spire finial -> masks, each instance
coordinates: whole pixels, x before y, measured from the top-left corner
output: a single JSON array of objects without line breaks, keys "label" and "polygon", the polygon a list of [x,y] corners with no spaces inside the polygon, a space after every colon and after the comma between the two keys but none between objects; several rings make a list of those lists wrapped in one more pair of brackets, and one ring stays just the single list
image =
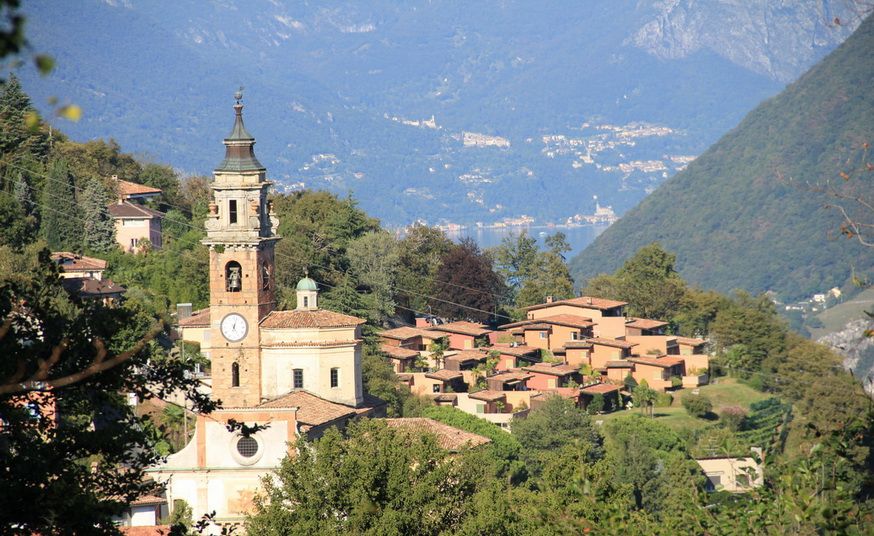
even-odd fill
[{"label": "spire finial", "polygon": [[243,91],[244,87],[241,85],[237,91],[235,92],[234,97],[236,104],[240,105],[243,97]]},{"label": "spire finial", "polygon": [[309,277],[308,271],[308,267],[305,267],[304,272],[305,270],[305,277]]}]

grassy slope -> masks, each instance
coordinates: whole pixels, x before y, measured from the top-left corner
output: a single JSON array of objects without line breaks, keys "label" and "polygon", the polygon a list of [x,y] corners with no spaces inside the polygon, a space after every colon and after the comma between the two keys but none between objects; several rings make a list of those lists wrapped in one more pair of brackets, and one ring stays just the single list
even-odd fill
[{"label": "grassy slope", "polygon": [[[727,406],[740,406],[747,410],[752,403],[769,397],[765,394],[755,390],[733,378],[719,378],[717,383],[700,387],[700,393],[710,398],[713,404],[714,413],[719,414],[720,409]],[[654,417],[664,424],[676,430],[704,428],[711,422],[690,416],[682,406],[681,401],[683,396],[689,393],[688,388],[674,393],[674,402],[670,407],[654,408]],[[638,413],[637,408],[629,411],[621,411],[595,417],[595,419],[607,421],[620,418],[626,418],[630,415]]]},{"label": "grassy slope", "polygon": [[849,241],[827,239],[839,226],[837,214],[822,207],[825,197],[810,192],[806,184],[836,178],[848,156],[865,141],[874,141],[874,75],[874,18],[869,17],[842,46],[777,96],[764,102],[747,116],[741,124],[628,213],[571,262],[571,271],[579,283],[598,273],[612,272],[640,247],[657,240],[677,255],[679,272],[690,282],[726,292],[738,288],[756,292],[772,289],[791,299],[845,283],[852,263],[860,273],[874,267],[874,254]]}]

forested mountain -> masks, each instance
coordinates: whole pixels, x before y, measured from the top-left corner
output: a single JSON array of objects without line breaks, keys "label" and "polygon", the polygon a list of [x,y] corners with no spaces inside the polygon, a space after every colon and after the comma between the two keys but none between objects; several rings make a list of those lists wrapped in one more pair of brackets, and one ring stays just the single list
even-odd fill
[{"label": "forested mountain", "polygon": [[562,221],[570,215],[593,212],[593,194],[621,214],[740,120],[743,114],[840,43],[858,22],[853,2],[830,0],[790,4],[774,0],[741,2],[563,1],[543,4],[513,0],[470,3],[442,0],[289,3],[237,0],[206,3],[89,0],[70,7],[52,2],[27,3],[28,35],[35,50],[55,55],[58,67],[50,78],[22,72],[23,84],[44,112],[50,95],[80,104],[86,113],[78,124],[62,126],[75,140],[112,136],[131,152],[148,154],[183,171],[206,174],[216,165],[213,148],[225,131],[230,97],[239,84],[246,86],[247,120],[258,137],[264,164],[285,189],[325,189],[344,195],[351,191],[365,209],[390,225],[418,220],[491,221],[528,214],[542,221]]},{"label": "forested mountain", "polygon": [[[874,140],[874,61],[874,20],[870,16],[843,45],[776,97],[757,107],[734,129],[628,213],[571,262],[572,272],[579,283],[600,272],[612,272],[644,244],[656,241],[677,255],[678,270],[687,280],[706,287],[727,291],[738,288],[753,292],[772,290],[789,299],[847,283],[852,269],[860,278],[874,266],[872,251],[840,236],[841,217],[836,211],[823,206],[833,200],[819,190],[828,182],[843,190],[871,193],[865,144]],[[865,176],[853,175],[861,169]]]}]

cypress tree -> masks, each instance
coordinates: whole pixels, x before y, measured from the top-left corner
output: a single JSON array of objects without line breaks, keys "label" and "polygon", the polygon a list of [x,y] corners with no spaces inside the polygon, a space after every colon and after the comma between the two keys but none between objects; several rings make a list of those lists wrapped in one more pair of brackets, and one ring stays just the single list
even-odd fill
[{"label": "cypress tree", "polygon": [[43,186],[40,205],[41,218],[40,232],[52,251],[71,250],[79,250],[82,242],[81,235],[82,219],[77,206],[71,177],[66,163],[62,160],[56,160],[50,163],[48,177]]},{"label": "cypress tree", "polygon": [[84,219],[83,226],[83,247],[86,251],[103,252],[108,252],[116,247],[114,222],[110,216],[108,209],[110,198],[105,188],[99,180],[92,178],[87,180],[81,202],[81,213]]}]

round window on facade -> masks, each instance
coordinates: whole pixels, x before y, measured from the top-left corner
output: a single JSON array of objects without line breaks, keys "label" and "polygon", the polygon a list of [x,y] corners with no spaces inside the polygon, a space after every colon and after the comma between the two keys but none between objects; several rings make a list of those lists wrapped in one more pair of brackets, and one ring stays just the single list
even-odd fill
[{"label": "round window on facade", "polygon": [[238,454],[244,458],[252,458],[258,453],[259,445],[255,439],[251,437],[242,437],[237,441],[236,448]]}]

